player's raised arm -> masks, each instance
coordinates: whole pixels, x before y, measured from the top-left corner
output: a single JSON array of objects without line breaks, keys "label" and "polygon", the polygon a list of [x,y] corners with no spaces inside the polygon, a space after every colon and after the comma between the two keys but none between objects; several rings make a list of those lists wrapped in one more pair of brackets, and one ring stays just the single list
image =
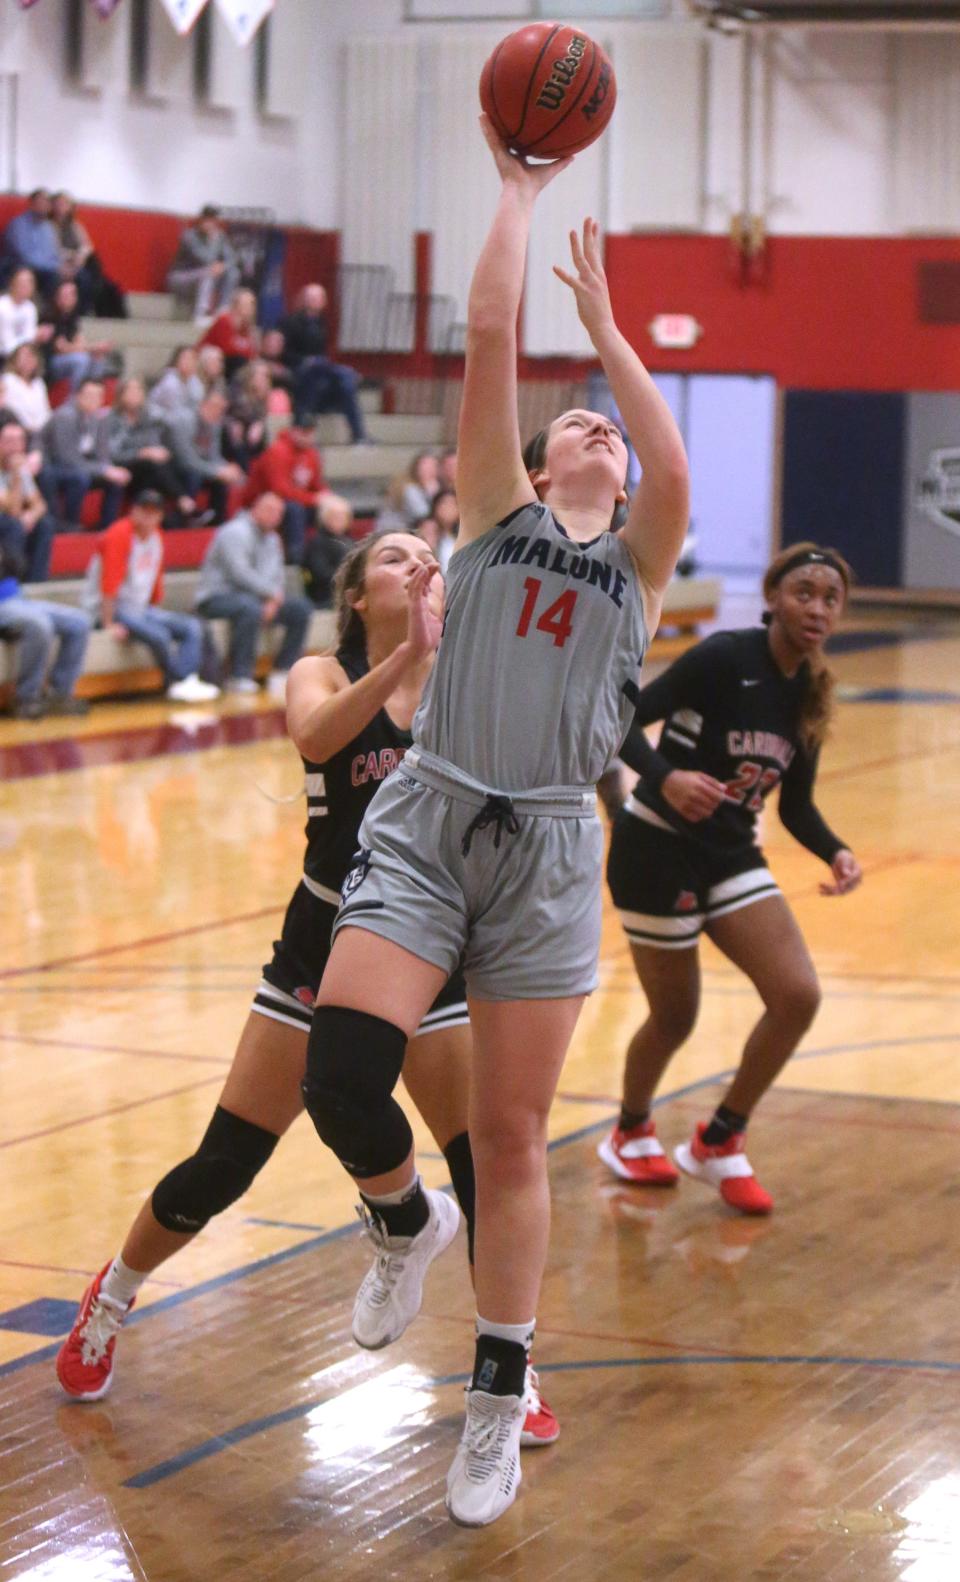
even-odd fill
[{"label": "player's raised arm", "polygon": [[668,407],[640,359],[615,323],[602,262],[598,223],[589,218],[584,222],[582,237],[571,231],[570,240],[575,275],[555,266],[555,272],[574,292],[580,317],[601,360],[622,420],[642,466],[642,479],[633,498],[622,537],[636,560],[644,587],[648,629],[653,631],[658,623],[662,596],[674,571],[687,530],[689,511],[689,469],[683,440]]},{"label": "player's raised arm", "polygon": [[570,161],[537,166],[507,152],[485,115],[480,124],[503,182],[498,205],[472,280],[468,305],[465,381],[459,421],[457,491],[461,514],[460,545],[483,534],[514,509],[537,498],[523,464],[517,414],[517,319],[520,306],[531,216],[536,196]]}]

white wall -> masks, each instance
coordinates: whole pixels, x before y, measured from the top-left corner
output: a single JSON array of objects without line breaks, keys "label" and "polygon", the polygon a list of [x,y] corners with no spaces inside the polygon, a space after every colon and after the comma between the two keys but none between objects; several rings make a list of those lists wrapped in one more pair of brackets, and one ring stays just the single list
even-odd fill
[{"label": "white wall", "polygon": [[67,188],[83,200],[188,213],[204,201],[270,207],[282,220],[326,227],[339,223],[340,42],[362,10],[374,27],[399,25],[401,0],[362,0],[351,7],[336,0],[278,0],[276,26],[300,31],[306,92],[302,113],[293,117],[261,116],[255,108],[252,47],[232,62],[218,33],[225,70],[217,75],[218,99],[233,101],[233,107],[207,108],[192,103],[189,55],[193,41],[179,41],[159,0],[151,0],[159,58],[149,94],[132,93],[128,76],[129,4],[124,0],[110,23],[100,23],[90,9],[84,89],[67,83],[64,70],[64,0],[44,0],[23,16],[10,17],[16,0],[0,0],[0,71],[23,64],[17,95],[15,151],[0,130],[0,186],[10,185],[12,159],[19,191],[41,184]]},{"label": "white wall", "polygon": [[[91,24],[97,53],[84,72],[88,90],[66,85],[61,52],[65,0],[44,0],[24,15],[13,0],[0,0],[0,183],[12,157],[3,73],[22,67],[16,112],[16,185],[65,185],[83,199],[188,212],[206,200],[271,207],[281,219],[344,230],[347,261],[390,264],[401,283],[409,283],[412,232],[435,231],[436,288],[454,295],[461,318],[466,281],[496,184],[483,180],[485,154],[478,144],[473,158],[476,65],[504,23],[403,25],[403,0],[277,0],[277,16],[306,87],[303,106],[290,117],[264,117],[254,108],[252,52],[230,56],[219,38],[216,110],[192,103],[185,47],[164,35],[165,57],[155,73],[154,96],[131,94],[126,69],[127,0],[111,24]],[[691,227],[724,232],[747,196],[773,232],[890,235],[901,229],[960,232],[960,33],[926,38],[826,28],[780,30],[754,50],[749,172],[743,162],[744,48],[741,39],[703,33],[678,2],[667,22],[595,23],[618,68],[621,104],[607,135],[550,194],[530,255],[539,269],[562,241],[567,208],[593,210],[610,229]],[[537,349],[576,350],[580,336],[558,290],[544,296],[527,328]],[[362,36],[373,40],[372,102],[365,106]],[[478,0],[443,0],[448,15],[465,14]],[[158,0],[152,0],[157,30],[171,28]],[[390,49],[397,49],[397,77],[390,77]]]}]

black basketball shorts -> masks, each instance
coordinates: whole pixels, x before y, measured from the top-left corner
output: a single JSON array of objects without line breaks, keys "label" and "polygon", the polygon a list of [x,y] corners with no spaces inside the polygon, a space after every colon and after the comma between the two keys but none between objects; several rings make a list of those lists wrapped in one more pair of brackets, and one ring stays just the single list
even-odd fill
[{"label": "black basketball shorts", "polygon": [[606,870],[609,888],[627,935],[633,943],[663,949],[676,950],[695,946],[704,927],[711,921],[780,892],[759,847],[749,846],[731,850],[712,850],[677,833],[632,797],[616,816]]},{"label": "black basketball shorts", "polygon": [[[259,1014],[309,1032],[317,992],[331,949],[333,924],[338,908],[311,892],[309,879],[304,878],[298,886],[287,908],[280,939],[274,942],[273,957],[263,968],[263,974],[251,1009]],[[418,1028],[416,1036],[469,1023],[465,984],[459,968],[451,975]]]}]

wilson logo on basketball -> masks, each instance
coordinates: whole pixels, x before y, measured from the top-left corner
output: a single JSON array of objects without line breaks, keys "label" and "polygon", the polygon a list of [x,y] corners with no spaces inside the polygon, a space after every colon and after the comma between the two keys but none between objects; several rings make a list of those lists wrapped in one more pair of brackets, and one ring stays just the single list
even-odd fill
[{"label": "wilson logo on basketball", "polygon": [[553,63],[551,75],[543,85],[536,101],[537,107],[552,110],[558,109],[575,77],[584,55],[587,41],[584,36],[576,35],[570,41],[566,55]]},{"label": "wilson logo on basketball", "polygon": [[681,891],[678,896],[675,902],[674,910],[680,912],[691,912],[697,909],[697,900],[696,896],[693,892],[685,891]]},{"label": "wilson logo on basketball", "polygon": [[597,83],[588,101],[582,107],[582,115],[590,121],[598,113],[610,90],[612,79],[612,72],[609,66],[605,64],[601,66]]}]

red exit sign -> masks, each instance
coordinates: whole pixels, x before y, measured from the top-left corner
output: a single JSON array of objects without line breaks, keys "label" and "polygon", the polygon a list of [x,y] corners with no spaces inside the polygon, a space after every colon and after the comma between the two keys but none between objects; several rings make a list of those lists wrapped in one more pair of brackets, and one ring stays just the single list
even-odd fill
[{"label": "red exit sign", "polygon": [[658,314],[647,327],[656,347],[664,349],[689,349],[696,345],[703,333],[703,326],[690,314]]}]

